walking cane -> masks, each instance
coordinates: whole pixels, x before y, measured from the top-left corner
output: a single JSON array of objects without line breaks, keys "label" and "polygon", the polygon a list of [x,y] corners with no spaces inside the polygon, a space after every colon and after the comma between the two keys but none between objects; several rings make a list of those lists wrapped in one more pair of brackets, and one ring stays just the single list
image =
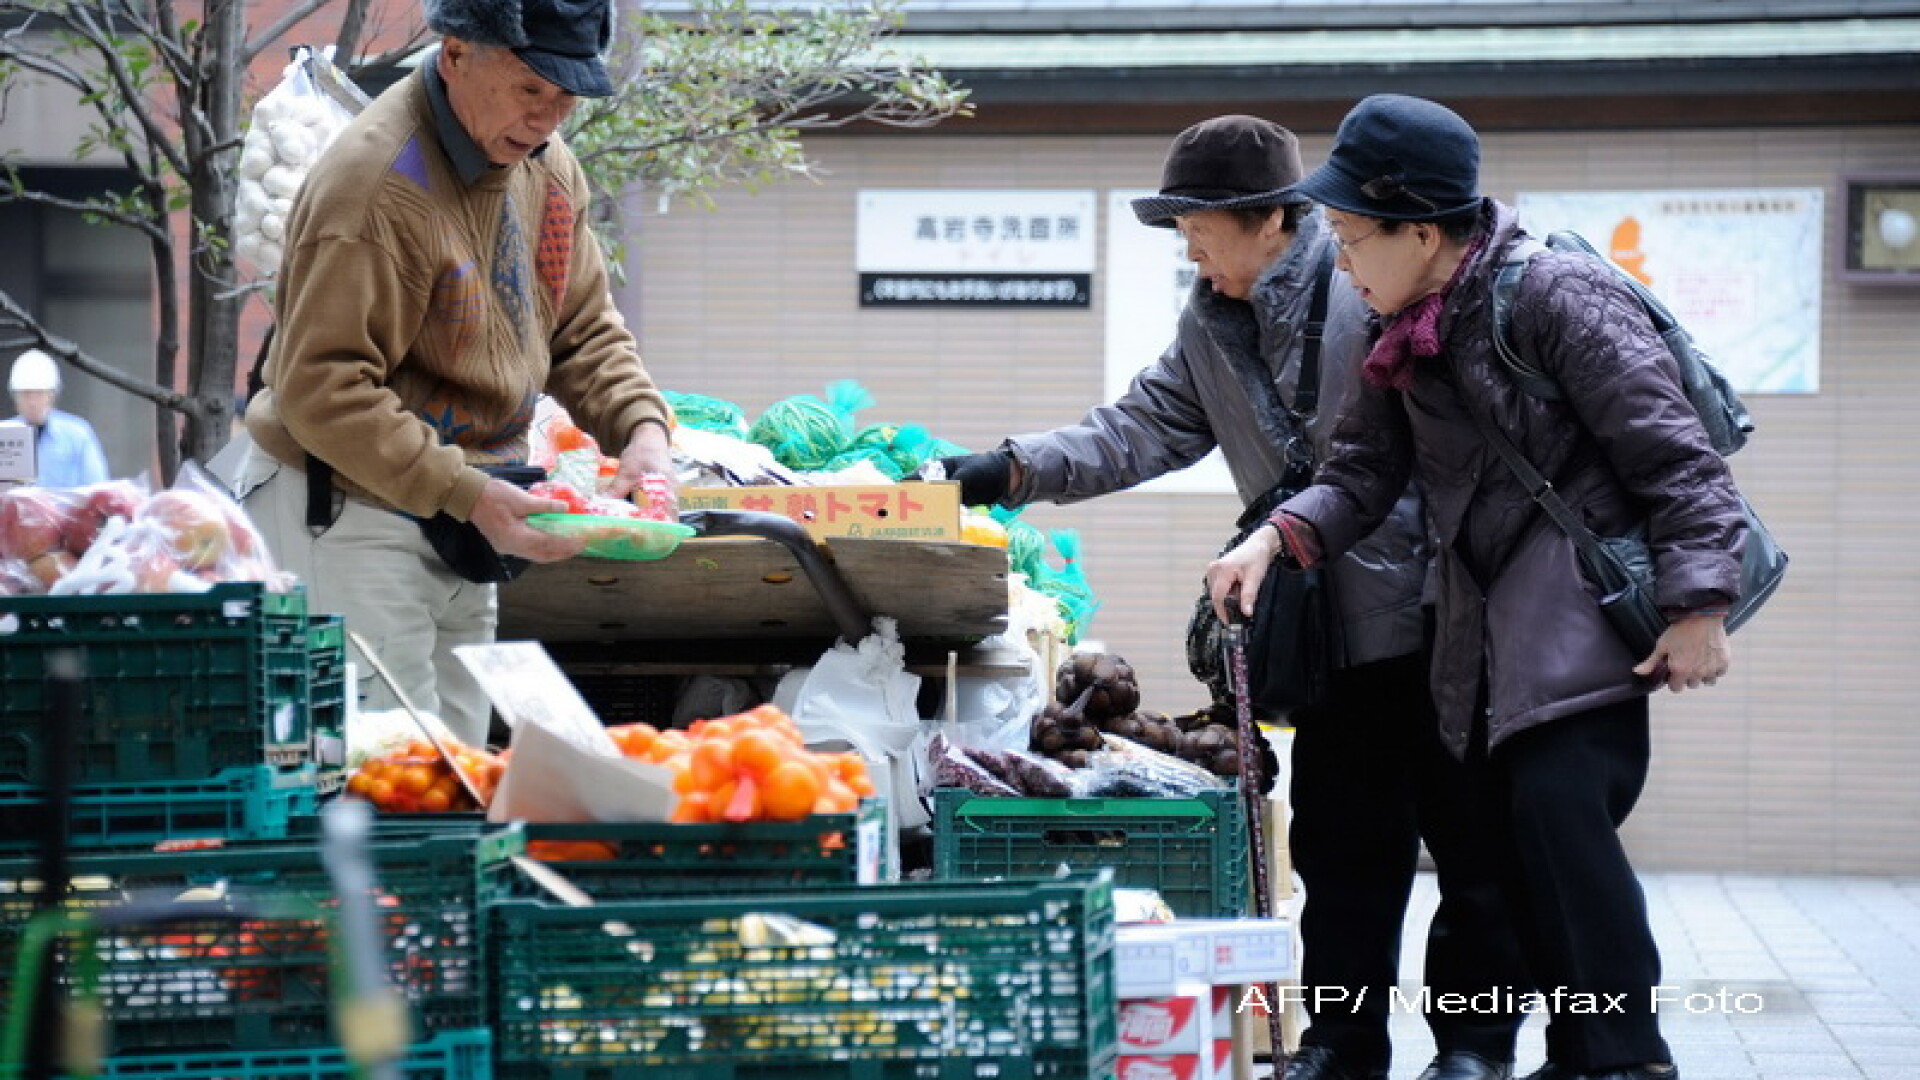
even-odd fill
[{"label": "walking cane", "polygon": [[[1266,849],[1261,764],[1254,719],[1246,653],[1247,627],[1236,590],[1228,595],[1225,604],[1229,618],[1225,628],[1228,670],[1234,693],[1239,749],[1239,785],[1249,840],[1256,915],[1264,919],[1273,916]],[[1264,986],[1268,996],[1268,1018],[1274,1080],[1284,1076],[1287,1058],[1283,1035],[1282,1005],[1277,982]]]}]

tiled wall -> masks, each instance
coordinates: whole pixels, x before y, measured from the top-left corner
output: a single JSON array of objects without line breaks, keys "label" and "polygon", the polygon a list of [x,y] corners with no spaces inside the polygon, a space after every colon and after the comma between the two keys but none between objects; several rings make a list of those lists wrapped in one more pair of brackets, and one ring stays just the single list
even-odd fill
[{"label": "tiled wall", "polygon": [[[1736,474],[1794,558],[1792,575],[1763,617],[1735,639],[1736,672],[1710,692],[1656,699],[1656,771],[1627,833],[1643,866],[1920,873],[1920,474],[1920,288],[1857,287],[1840,283],[1827,255],[1820,394],[1751,398],[1761,434],[1734,462]],[[854,194],[863,187],[997,188],[1155,187],[1166,137],[967,137],[933,132],[881,138],[814,138],[809,145],[825,169],[820,183],[788,182],[757,195],[723,192],[717,209],[646,213],[632,232],[634,285],[622,298],[653,370],[665,386],[734,400],[755,414],[774,400],[854,377],[879,403],[859,419],[921,422],[948,439],[982,449],[1006,435],[1069,423],[1102,395],[1103,293],[1097,276],[1091,310],[1028,312],[859,309],[855,298]],[[1487,191],[1733,187],[1826,187],[1832,235],[1840,174],[1920,170],[1920,128],[1862,128],[1490,135],[1484,146],[1483,186]],[[1202,568],[1228,534],[1238,506],[1226,496],[1123,494],[1071,507],[1036,506],[1027,517],[1038,526],[1082,530],[1086,570],[1102,602],[1091,633],[1137,666],[1148,706],[1182,712],[1206,702],[1185,668],[1182,638]],[[1309,164],[1326,153],[1327,137],[1302,138]],[[1140,342],[1139,363],[1150,363],[1164,342]]]}]

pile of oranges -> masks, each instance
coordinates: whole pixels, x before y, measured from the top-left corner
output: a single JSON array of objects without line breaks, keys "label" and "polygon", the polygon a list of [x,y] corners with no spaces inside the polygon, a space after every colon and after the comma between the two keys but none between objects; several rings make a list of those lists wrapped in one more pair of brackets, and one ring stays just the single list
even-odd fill
[{"label": "pile of oranges", "polygon": [[[661,730],[642,722],[607,728],[623,757],[662,765],[671,771],[678,801],[672,822],[794,821],[819,813],[849,813],[875,791],[864,760],[856,753],[822,753],[807,749],[793,720],[775,705],[761,705],[740,714],[696,721],[686,729]],[[362,765],[347,783],[347,791],[388,812],[474,811],[479,809],[429,742],[418,741]],[[485,801],[490,802],[504,772],[510,751],[496,754],[450,742],[449,750]]]},{"label": "pile of oranges", "polygon": [[[429,742],[421,740],[362,764],[345,786],[348,793],[371,801],[377,809],[387,812],[426,812],[471,811],[481,810]],[[448,749],[483,799],[490,802],[505,768],[505,757],[449,741]]]},{"label": "pile of oranges", "polygon": [[682,822],[792,821],[818,813],[846,813],[855,810],[860,799],[875,792],[864,761],[857,753],[824,753],[808,750],[791,718],[774,705],[763,705],[736,715],[696,721],[686,729],[659,730],[642,722],[607,729],[627,758],[660,764],[672,771],[679,800],[671,821]]}]

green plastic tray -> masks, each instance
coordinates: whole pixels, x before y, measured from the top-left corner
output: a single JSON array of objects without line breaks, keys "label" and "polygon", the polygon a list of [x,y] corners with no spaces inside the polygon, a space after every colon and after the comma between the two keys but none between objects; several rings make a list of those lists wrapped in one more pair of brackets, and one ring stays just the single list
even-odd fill
[{"label": "green plastic tray", "polygon": [[[342,1051],[334,1048],[314,1048],[109,1058],[98,1075],[104,1080],[345,1080],[354,1075]],[[397,1065],[401,1080],[491,1080],[491,1032],[480,1030],[442,1033],[411,1046]],[[0,1080],[16,1080],[24,1073],[13,1066],[0,1065]]]},{"label": "green plastic tray", "polygon": [[[70,843],[77,848],[147,849],[163,842],[202,839],[241,841],[284,838],[292,817],[316,813],[315,768],[310,765],[291,770],[264,766],[230,769],[210,779],[76,784],[68,822]],[[43,789],[31,784],[0,783],[0,853],[34,851],[48,833],[43,815]]]},{"label": "green plastic tray", "polygon": [[1175,915],[1187,917],[1235,917],[1245,914],[1249,900],[1247,835],[1242,804],[1236,788],[1205,792],[1194,798],[1092,798],[984,797],[956,787],[935,790],[934,855],[936,877],[946,881],[1041,876],[1064,866],[1077,870],[1111,868],[1119,886],[1156,889]]},{"label": "green plastic tray", "polygon": [[[576,909],[542,901],[507,901],[489,906],[488,951],[498,1077],[597,1080],[742,1080],[771,1077],[961,1080],[1078,1080],[1109,1075],[1117,1057],[1111,879],[1103,873],[1039,882],[882,884],[793,893],[614,902]],[[788,916],[830,933],[831,943],[743,945],[742,920],[770,913]]]},{"label": "green plastic tray", "polygon": [[[869,882],[877,876],[886,825],[885,799],[869,798],[856,813],[818,815],[792,822],[637,824],[516,824],[529,847],[544,842],[608,844],[611,858],[558,860],[550,866],[600,900],[655,898],[708,893],[770,892],[857,884],[865,864]],[[542,897],[548,895],[504,858],[480,869],[482,897],[491,900]]]},{"label": "green plastic tray", "polygon": [[204,780],[233,768],[260,765],[301,766],[311,759],[313,736],[310,720],[309,670],[312,659],[304,592],[274,593],[255,583],[222,583],[205,593],[0,598],[0,782],[43,782],[42,721],[49,704],[46,660],[55,651],[74,649],[83,655],[86,679],[70,774],[79,782]]},{"label": "green plastic tray", "polygon": [[[326,928],[318,919],[253,924],[209,923],[120,930],[100,950],[107,966],[101,983],[112,1053],[120,1055],[205,1049],[256,1051],[332,1044]],[[375,905],[387,942],[388,981],[406,996],[415,1037],[482,1027],[486,1013],[479,910],[475,893],[476,847],[503,843],[471,834],[373,840],[368,849],[377,884]],[[308,910],[326,910],[334,904],[331,883],[316,845],[277,844],[170,853],[80,855],[71,861],[70,903],[85,909],[109,905],[130,894],[302,905]],[[0,1011],[11,1007],[19,941],[38,899],[38,865],[28,858],[0,862]]]},{"label": "green plastic tray", "polygon": [[676,522],[663,522],[648,519],[566,514],[536,514],[527,518],[528,524],[537,529],[564,536],[586,536],[591,538],[583,554],[597,557],[634,561],[658,560],[672,554],[683,540],[695,534],[693,527]]}]

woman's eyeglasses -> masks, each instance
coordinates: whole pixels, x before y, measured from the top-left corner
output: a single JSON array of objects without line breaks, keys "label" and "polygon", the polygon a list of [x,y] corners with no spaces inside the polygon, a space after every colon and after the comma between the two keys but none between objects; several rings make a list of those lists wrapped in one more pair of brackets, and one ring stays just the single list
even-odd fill
[{"label": "woman's eyeglasses", "polygon": [[1333,233],[1333,242],[1340,253],[1346,253],[1366,240],[1379,234],[1382,230],[1377,227],[1367,233],[1351,240],[1342,239],[1337,233]]}]

